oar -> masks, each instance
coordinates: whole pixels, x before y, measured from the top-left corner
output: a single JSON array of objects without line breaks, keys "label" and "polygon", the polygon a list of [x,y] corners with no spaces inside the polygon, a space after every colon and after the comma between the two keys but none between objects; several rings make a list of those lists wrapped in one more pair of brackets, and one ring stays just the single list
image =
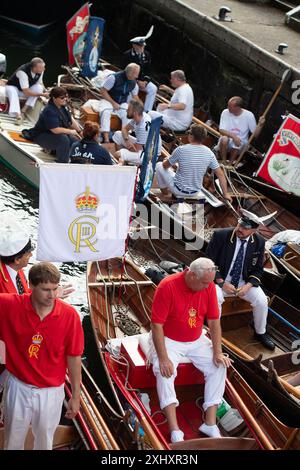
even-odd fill
[{"label": "oar", "polygon": [[[276,99],[280,92],[284,84],[290,77],[292,70],[290,69],[286,69],[283,74],[280,83],[270,101],[264,112],[261,117],[265,118]],[[235,162],[234,162],[233,166],[236,167],[239,162],[240,162],[244,155],[246,153],[255,137],[255,131],[250,137],[248,142],[247,143],[243,148],[239,156]]]}]

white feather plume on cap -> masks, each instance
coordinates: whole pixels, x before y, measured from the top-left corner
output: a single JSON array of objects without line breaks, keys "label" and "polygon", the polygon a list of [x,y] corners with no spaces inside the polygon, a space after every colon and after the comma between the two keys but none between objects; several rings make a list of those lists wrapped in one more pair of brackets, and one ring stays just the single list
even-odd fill
[{"label": "white feather plume on cap", "polygon": [[5,212],[1,214],[0,231],[0,256],[11,256],[16,254],[20,252],[28,243],[30,239],[29,235],[25,232],[18,222],[12,218],[12,212]]},{"label": "white feather plume on cap", "polygon": [[136,37],[130,40],[131,44],[132,43],[141,44],[139,45],[145,44],[146,40],[152,35],[154,28],[153,24],[146,35],[147,36],[144,36]]},{"label": "white feather plume on cap", "polygon": [[270,214],[265,215],[260,217],[253,213],[245,209],[241,209],[242,217],[240,220],[243,221],[243,219],[248,219],[249,221],[254,223],[258,225],[264,225],[264,222],[274,217],[277,213],[277,211],[274,212]]}]

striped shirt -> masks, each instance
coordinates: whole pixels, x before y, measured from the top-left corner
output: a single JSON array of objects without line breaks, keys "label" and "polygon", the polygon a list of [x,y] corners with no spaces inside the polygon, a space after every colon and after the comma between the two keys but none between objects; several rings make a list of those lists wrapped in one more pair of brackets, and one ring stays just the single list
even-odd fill
[{"label": "striped shirt", "polygon": [[178,162],[179,167],[175,175],[174,184],[180,192],[181,191],[196,192],[201,190],[203,182],[203,178],[208,168],[215,170],[219,167],[216,157],[208,147],[204,145],[187,144],[176,148],[169,159],[169,163],[173,165]]},{"label": "striped shirt", "polygon": [[147,113],[143,112],[143,116],[141,121],[138,123],[133,120],[130,121],[129,124],[132,127],[136,137],[136,143],[140,144],[141,145],[145,145],[147,140],[150,128],[151,122],[151,118]]}]

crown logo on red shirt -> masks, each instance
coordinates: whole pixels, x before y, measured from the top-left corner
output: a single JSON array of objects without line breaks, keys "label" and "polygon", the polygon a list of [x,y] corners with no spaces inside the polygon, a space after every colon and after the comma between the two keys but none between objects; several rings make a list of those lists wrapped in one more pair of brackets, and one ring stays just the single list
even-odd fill
[{"label": "crown logo on red shirt", "polygon": [[90,192],[90,187],[87,186],[85,192],[77,196],[75,200],[76,208],[79,212],[85,212],[83,211],[93,212],[97,209],[99,201],[98,197]]},{"label": "crown logo on red shirt", "polygon": [[35,334],[32,338],[32,343],[35,344],[41,344],[43,340],[43,336],[39,333]]}]

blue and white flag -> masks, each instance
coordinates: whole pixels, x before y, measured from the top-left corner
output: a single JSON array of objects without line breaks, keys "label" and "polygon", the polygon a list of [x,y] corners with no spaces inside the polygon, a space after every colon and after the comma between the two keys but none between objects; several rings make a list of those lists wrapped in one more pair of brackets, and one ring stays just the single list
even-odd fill
[{"label": "blue and white flag", "polygon": [[140,171],[140,176],[136,194],[136,202],[143,202],[148,195],[152,185],[157,160],[158,152],[158,148],[160,136],[160,127],[162,122],[162,118],[158,117],[152,121],[144,151]]},{"label": "blue and white flag", "polygon": [[103,39],[103,35],[105,20],[101,18],[91,16],[89,20],[89,24],[87,32],[85,39],[85,47],[82,56],[82,72],[81,72],[84,77],[93,77],[97,75],[98,67],[98,63],[100,59]]},{"label": "blue and white flag", "polygon": [[37,259],[45,261],[66,262],[78,261],[101,260],[124,255],[132,207],[136,174],[136,167],[124,166],[118,166],[63,164],[50,163],[40,165],[39,222],[37,252]]}]

